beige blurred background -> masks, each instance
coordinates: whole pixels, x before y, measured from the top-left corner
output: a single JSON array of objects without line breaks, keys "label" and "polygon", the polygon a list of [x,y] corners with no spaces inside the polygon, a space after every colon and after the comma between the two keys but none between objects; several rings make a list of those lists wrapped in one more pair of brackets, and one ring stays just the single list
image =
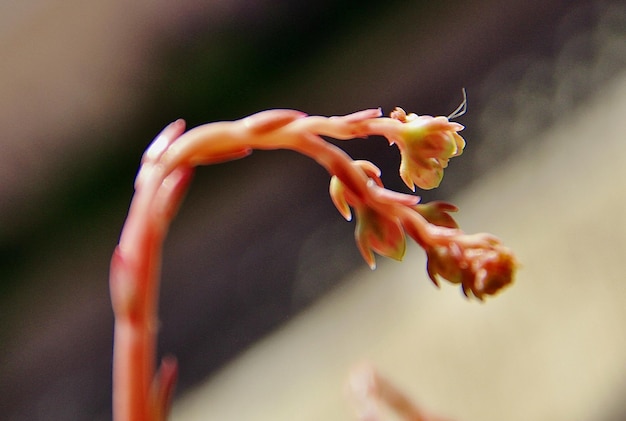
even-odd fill
[{"label": "beige blurred background", "polygon": [[[371,273],[360,259],[352,237],[353,226],[338,216],[327,195],[328,176],[312,162],[289,153],[256,153],[246,160],[200,169],[165,247],[158,355],[176,354],[181,368],[173,420],[354,420],[345,384],[351,368],[368,360],[429,410],[459,420],[624,420],[626,292],[622,284],[625,246],[624,116],[626,112],[626,7],[622,0],[514,0],[504,5],[494,0],[430,2],[322,1],[265,2],[184,0],[176,3],[158,2],[9,0],[0,4],[0,414],[8,420],[110,420],[112,316],[107,287],[108,263],[132,195],[132,182],[142,150],[166,123],[182,116],[192,126],[209,121],[238,118],[263,108],[286,107],[326,116],[379,106],[386,112],[398,105],[421,114],[447,114],[459,104],[463,86],[468,90],[469,112],[460,119],[468,145],[463,156],[452,161],[440,189],[422,194],[425,201],[443,199],[461,206],[458,218],[466,232],[492,231],[516,251],[522,266],[515,286],[485,303],[466,302],[456,288],[446,285],[437,291],[427,279],[423,252],[413,247],[402,264],[379,259],[379,268]],[[382,168],[387,187],[405,191],[397,175],[398,153],[381,139],[341,143],[354,158],[370,159]]]}]

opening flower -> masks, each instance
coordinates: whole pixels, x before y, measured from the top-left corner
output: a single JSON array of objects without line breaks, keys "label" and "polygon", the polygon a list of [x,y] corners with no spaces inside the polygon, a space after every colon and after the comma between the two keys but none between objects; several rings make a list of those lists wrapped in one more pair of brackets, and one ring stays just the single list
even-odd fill
[{"label": "opening flower", "polygon": [[443,177],[443,169],[447,167],[450,158],[461,155],[465,146],[465,140],[457,133],[465,128],[459,123],[449,121],[448,117],[441,116],[435,117],[425,115],[421,116],[412,113],[407,115],[401,108],[395,108],[390,117],[403,123],[397,133],[390,141],[397,144],[401,154],[400,176],[408,187],[414,190],[416,185],[423,189],[432,189],[438,187]]}]

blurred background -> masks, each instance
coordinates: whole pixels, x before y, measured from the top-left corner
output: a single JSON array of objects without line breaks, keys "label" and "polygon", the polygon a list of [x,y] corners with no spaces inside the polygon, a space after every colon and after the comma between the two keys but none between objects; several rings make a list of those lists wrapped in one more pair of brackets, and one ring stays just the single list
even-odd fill
[{"label": "blurred background", "polygon": [[[177,355],[181,368],[173,420],[346,420],[354,418],[343,388],[352,363],[368,358],[427,407],[460,420],[626,420],[623,397],[626,392],[626,288],[623,281],[626,246],[626,137],[626,4],[618,0],[548,0],[408,2],[390,1],[138,1],[6,0],[0,4],[0,406],[1,420],[110,420],[112,319],[108,290],[108,265],[132,196],[132,183],[143,150],[165,124],[181,116],[191,126],[211,121],[236,119],[266,108],[296,108],[311,114],[332,115],[381,106],[386,115],[395,105],[420,114],[447,115],[462,101],[461,88],[468,89],[469,112],[458,120],[465,125],[466,153],[451,162],[440,189],[421,195],[425,200],[442,199],[461,205],[459,219],[467,232],[492,231],[517,251],[523,266],[515,286],[486,304],[468,303],[454,287],[435,290],[427,279],[423,254],[411,248],[403,265],[378,259],[379,269],[369,273],[353,242],[353,226],[338,215],[327,195],[328,175],[312,161],[289,152],[257,152],[243,160],[200,169],[166,243],[160,314],[159,352]],[[406,191],[397,175],[399,154],[381,138],[341,143],[354,158],[371,160],[381,167],[388,188]]]}]

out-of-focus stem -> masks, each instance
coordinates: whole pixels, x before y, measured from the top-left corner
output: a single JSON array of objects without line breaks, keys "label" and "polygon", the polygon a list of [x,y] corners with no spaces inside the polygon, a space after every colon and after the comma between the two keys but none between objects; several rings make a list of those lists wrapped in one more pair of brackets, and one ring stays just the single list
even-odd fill
[{"label": "out-of-focus stem", "polygon": [[400,419],[407,421],[446,421],[445,419],[428,414],[424,411],[391,382],[374,368],[368,365],[356,368],[351,375],[350,384],[350,392],[352,396],[356,401],[357,410],[360,417],[360,421],[382,421],[379,404],[383,404],[390,408],[398,415]]}]

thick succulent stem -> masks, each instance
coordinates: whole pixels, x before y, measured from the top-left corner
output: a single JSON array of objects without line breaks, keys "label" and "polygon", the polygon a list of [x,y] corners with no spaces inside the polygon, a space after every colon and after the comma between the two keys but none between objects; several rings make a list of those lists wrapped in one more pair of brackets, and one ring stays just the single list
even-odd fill
[{"label": "thick succulent stem", "polygon": [[[158,319],[157,313],[162,245],[170,222],[191,178],[192,168],[181,167],[163,179],[149,175],[154,169],[151,162],[145,162],[140,170],[136,190],[122,233],[119,244],[115,249],[111,263],[110,288],[115,319],[113,373],[113,418],[117,421],[153,421],[159,402],[150,402],[150,391],[155,381],[155,360]],[[161,135],[170,138],[170,144],[184,129],[184,123],[176,122],[166,128]],[[167,373],[176,371],[169,362]],[[176,375],[170,375],[165,377],[172,383]],[[171,385],[161,383],[160,388],[169,389]]]}]

